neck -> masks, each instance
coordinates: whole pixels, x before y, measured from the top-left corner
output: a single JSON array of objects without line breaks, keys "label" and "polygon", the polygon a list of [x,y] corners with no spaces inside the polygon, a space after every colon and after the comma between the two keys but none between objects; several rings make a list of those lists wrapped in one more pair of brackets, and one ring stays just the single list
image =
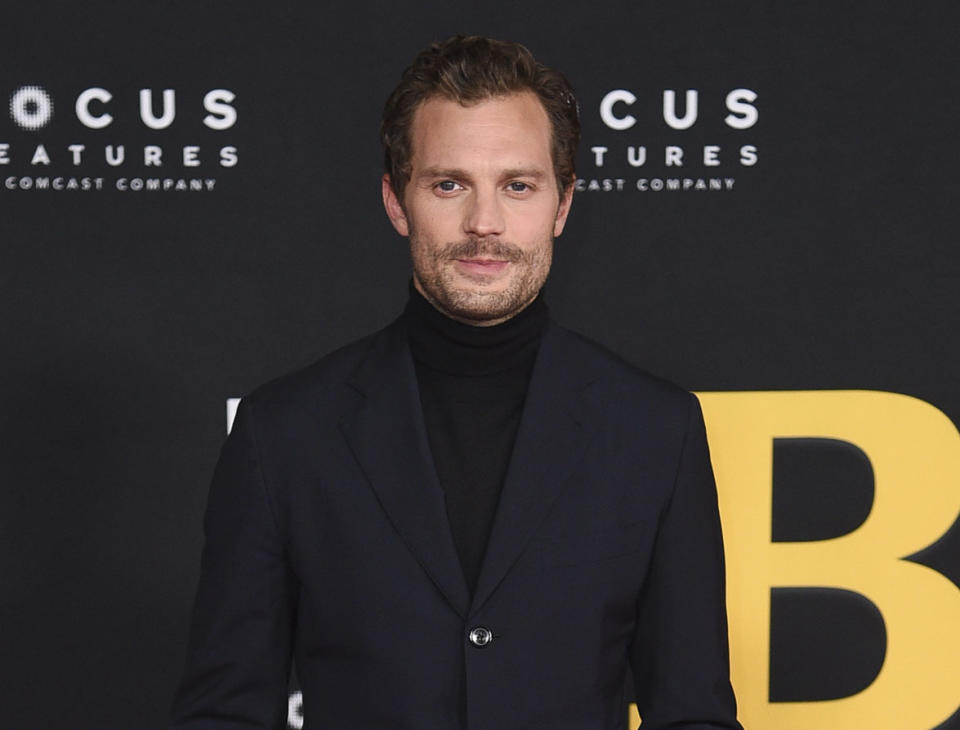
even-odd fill
[{"label": "neck", "polygon": [[451,317],[428,301],[415,287],[411,285],[409,301],[405,311],[412,354],[419,363],[443,372],[473,375],[480,375],[506,371],[534,357],[549,318],[549,313],[542,297],[538,295],[522,310],[508,319],[485,326],[477,326]]}]

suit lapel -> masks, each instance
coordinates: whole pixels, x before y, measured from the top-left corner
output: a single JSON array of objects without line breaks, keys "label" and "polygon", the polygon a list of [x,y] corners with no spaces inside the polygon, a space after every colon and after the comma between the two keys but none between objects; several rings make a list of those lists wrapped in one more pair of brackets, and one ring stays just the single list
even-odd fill
[{"label": "suit lapel", "polygon": [[523,551],[536,528],[551,509],[573,469],[583,456],[587,431],[582,414],[582,392],[590,382],[578,377],[578,359],[574,353],[567,351],[572,336],[551,322],[544,334],[532,376],[516,440],[470,612],[479,610],[501,582]]},{"label": "suit lapel", "polygon": [[443,494],[432,459],[423,418],[415,372],[402,320],[398,320],[377,336],[370,354],[349,384],[364,397],[357,411],[341,420],[341,428],[359,464],[377,495],[381,505],[408,548],[440,591],[459,615],[466,617],[469,604],[469,594],[450,531]]}]

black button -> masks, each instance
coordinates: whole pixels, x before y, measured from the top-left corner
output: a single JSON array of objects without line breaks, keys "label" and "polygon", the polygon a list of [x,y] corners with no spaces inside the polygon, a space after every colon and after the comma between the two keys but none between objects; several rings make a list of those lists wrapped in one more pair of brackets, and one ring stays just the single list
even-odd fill
[{"label": "black button", "polygon": [[468,636],[470,643],[478,647],[483,647],[491,643],[493,636],[492,632],[486,627],[479,626],[474,628],[470,631]]}]

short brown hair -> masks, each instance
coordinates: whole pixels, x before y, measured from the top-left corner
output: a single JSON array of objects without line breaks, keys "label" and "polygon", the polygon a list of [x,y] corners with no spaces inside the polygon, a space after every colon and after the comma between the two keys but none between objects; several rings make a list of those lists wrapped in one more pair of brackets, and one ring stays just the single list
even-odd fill
[{"label": "short brown hair", "polygon": [[536,61],[530,51],[519,43],[501,41],[483,37],[458,35],[432,44],[417,55],[386,102],[381,123],[381,136],[385,153],[385,171],[389,174],[394,191],[401,200],[411,174],[411,149],[410,130],[416,109],[429,98],[438,97],[456,101],[465,106],[490,98],[523,91],[533,92],[543,105],[552,126],[552,157],[558,188],[561,195],[574,180],[576,149],[581,135],[577,103],[571,86],[562,74]]}]

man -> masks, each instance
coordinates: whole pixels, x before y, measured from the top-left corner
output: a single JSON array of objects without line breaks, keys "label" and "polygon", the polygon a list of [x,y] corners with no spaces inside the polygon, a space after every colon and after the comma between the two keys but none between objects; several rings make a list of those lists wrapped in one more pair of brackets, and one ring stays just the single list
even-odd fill
[{"label": "man", "polygon": [[625,672],[631,666],[644,728],[739,728],[728,672],[722,552],[716,497],[699,406],[692,395],[634,369],[603,349],[552,323],[540,294],[571,205],[579,125],[574,95],[561,75],[537,63],[524,47],[487,39],[456,37],[420,53],[385,106],[382,129],[387,161],[381,189],[388,217],[410,246],[414,274],[408,308],[394,324],[244,398],[214,477],[205,521],[206,541],[186,672],[174,706],[174,727],[217,730],[283,727],[291,654],[303,692],[305,727],[318,729],[503,730],[622,728]]}]

